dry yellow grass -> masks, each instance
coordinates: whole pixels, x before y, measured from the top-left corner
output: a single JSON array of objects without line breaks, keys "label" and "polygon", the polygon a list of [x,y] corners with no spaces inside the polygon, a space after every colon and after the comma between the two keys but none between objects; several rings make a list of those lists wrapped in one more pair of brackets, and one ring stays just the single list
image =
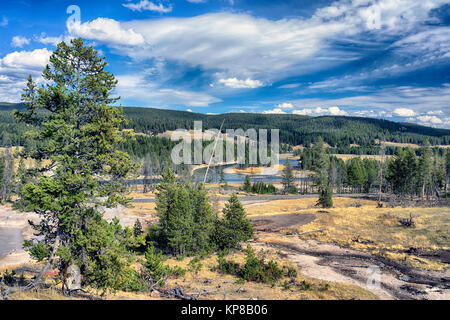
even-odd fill
[{"label": "dry yellow grass", "polygon": [[[305,232],[324,228],[326,232],[304,234],[300,237],[315,239],[322,242],[336,243],[344,247],[349,247],[379,255],[395,260],[405,262],[409,265],[425,269],[442,270],[450,266],[437,260],[417,256],[404,252],[413,247],[422,252],[429,253],[441,250],[450,250],[450,207],[434,208],[377,208],[377,202],[369,200],[358,200],[350,198],[334,198],[334,207],[325,211],[314,206],[317,200],[316,198],[307,198],[291,200],[280,200],[250,205],[246,208],[249,216],[271,215],[295,213],[311,213],[316,214],[316,220],[298,228],[298,232]],[[400,225],[398,218],[408,218],[411,213],[415,222],[415,227],[407,228]],[[359,241],[372,241],[373,243],[361,243],[354,240],[359,237]],[[354,207],[357,202],[362,207]]]},{"label": "dry yellow grass", "polygon": [[[293,213],[315,213],[318,209],[315,205],[317,201],[317,198],[304,198],[300,199],[296,199],[280,200],[270,201],[259,203],[254,204],[246,206],[247,214],[251,216],[271,215]],[[341,197],[333,199],[336,208],[346,208],[350,205],[356,202],[356,200],[352,198],[339,198]],[[374,201],[366,200],[358,200],[364,205],[372,205]]]},{"label": "dry yellow grass", "polygon": [[[353,158],[369,159],[374,159],[379,161],[383,160],[383,157],[380,155],[365,155],[347,154],[333,154],[333,156],[334,156],[345,161],[346,161]],[[386,155],[385,157],[386,159],[392,157],[391,155]]]},{"label": "dry yellow grass", "polygon": [[155,197],[155,192],[150,192],[144,193],[142,192],[142,188],[140,185],[137,191],[135,190],[129,191],[126,195],[127,197],[136,198],[151,198]]},{"label": "dry yellow grass", "polygon": [[156,214],[156,203],[154,202],[140,202],[138,203],[132,203],[130,207],[124,209],[126,214],[131,214],[141,216],[143,217],[148,216],[155,216]]},{"label": "dry yellow grass", "polygon": [[[416,148],[420,148],[421,146],[417,144],[409,143],[388,142],[384,142],[386,146],[397,147],[405,147]],[[450,145],[436,145],[435,147],[446,149],[450,148]],[[375,141],[375,144],[380,144],[380,142],[377,138]]]},{"label": "dry yellow grass", "polygon": [[[217,266],[217,255],[211,255],[201,259],[201,268],[197,273],[189,268],[189,262],[194,258],[186,258],[179,260],[172,258],[164,262],[172,267],[178,266],[186,270],[186,274],[180,277],[167,280],[164,290],[181,286],[185,294],[196,294],[204,289],[210,294],[200,296],[200,299],[215,300],[220,300],[224,299],[231,300],[256,298],[260,300],[272,299],[277,300],[316,300],[320,299],[343,300],[357,299],[370,300],[377,299],[377,296],[366,290],[357,286],[319,280],[304,276],[299,272],[294,282],[298,284],[304,281],[309,285],[307,289],[291,284],[289,288],[284,286],[283,282],[292,280],[286,277],[273,284],[249,282],[240,282],[237,276],[212,271],[213,267]],[[55,285],[54,279],[47,279],[46,283],[52,286],[48,289],[41,289],[37,291],[19,291],[9,296],[15,300],[53,300],[76,299],[62,295],[60,289],[60,284]],[[156,300],[163,299],[158,292],[142,293],[119,291],[115,293],[107,293],[102,299],[115,300]],[[267,260],[276,260],[280,267],[298,268],[295,264],[279,254],[276,250],[270,250],[257,252],[258,256]],[[245,255],[241,252],[230,253],[227,258],[243,265],[245,261]],[[97,292],[88,288],[84,288],[94,296]]]},{"label": "dry yellow grass", "polygon": [[[239,277],[227,274],[222,274],[216,271],[212,271],[211,268],[217,265],[217,255],[211,255],[201,260],[202,265],[201,269],[197,274],[193,271],[189,270],[189,263],[193,258],[186,258],[182,260],[172,259],[167,260],[165,263],[171,266],[178,266],[188,271],[185,275],[176,279],[171,279],[167,281],[166,288],[182,287],[184,293],[197,293],[204,290],[212,293],[206,295],[202,295],[199,299],[217,300],[221,300],[225,298],[228,300],[258,298],[264,300],[269,299],[282,300],[327,299],[378,299],[375,295],[359,287],[337,283],[318,280],[302,276],[300,273],[295,280],[298,283],[305,281],[310,284],[311,289],[307,290],[302,290],[292,284],[290,289],[283,288],[283,282],[290,278],[284,278],[273,285],[269,284],[251,282],[247,282],[243,284],[238,282]],[[125,292],[119,292],[114,295],[108,295],[106,299],[160,299],[159,293],[147,294],[140,294]],[[257,252],[259,258],[263,257],[267,260],[276,260],[280,266],[295,267],[295,264],[282,257],[274,250],[270,250],[263,252]],[[229,255],[228,259],[243,264],[246,256],[241,252],[236,252]]]}]

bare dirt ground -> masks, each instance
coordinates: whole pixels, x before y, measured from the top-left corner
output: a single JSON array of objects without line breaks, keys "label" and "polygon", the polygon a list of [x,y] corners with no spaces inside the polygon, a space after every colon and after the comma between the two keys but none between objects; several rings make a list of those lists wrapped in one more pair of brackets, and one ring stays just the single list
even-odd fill
[{"label": "bare dirt ground", "polygon": [[257,232],[256,240],[251,245],[257,250],[277,249],[280,253],[299,266],[301,274],[317,279],[359,286],[375,294],[381,299],[421,299],[444,300],[450,299],[450,270],[438,271],[420,270],[357,250],[342,248],[334,244],[321,243],[317,241],[300,239],[295,235],[285,235],[278,231],[308,223],[314,220],[313,214],[282,214],[278,215],[255,217],[251,218]]},{"label": "bare dirt ground", "polygon": [[250,218],[256,230],[258,231],[275,232],[289,228],[291,228],[309,223],[315,219],[315,215],[311,214],[278,214],[280,215],[266,216],[258,216]]}]

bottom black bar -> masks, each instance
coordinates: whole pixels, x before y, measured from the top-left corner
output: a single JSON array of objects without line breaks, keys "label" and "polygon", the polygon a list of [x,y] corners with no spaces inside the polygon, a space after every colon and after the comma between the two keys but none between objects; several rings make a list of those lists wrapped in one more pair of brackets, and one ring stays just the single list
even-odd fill
[{"label": "bottom black bar", "polygon": [[362,319],[368,317],[391,317],[397,313],[404,319],[417,314],[426,310],[427,315],[431,316],[435,313],[447,314],[450,305],[449,301],[261,301],[211,301],[205,300],[203,301],[0,301],[0,315],[5,315],[10,311],[16,314],[20,311],[20,316],[44,314],[49,314],[53,311],[74,317],[83,317],[100,312],[102,319],[109,316],[116,318],[120,315],[130,320],[138,315],[140,319],[182,320],[187,319],[251,319],[321,319],[326,316],[332,319],[339,317]]}]

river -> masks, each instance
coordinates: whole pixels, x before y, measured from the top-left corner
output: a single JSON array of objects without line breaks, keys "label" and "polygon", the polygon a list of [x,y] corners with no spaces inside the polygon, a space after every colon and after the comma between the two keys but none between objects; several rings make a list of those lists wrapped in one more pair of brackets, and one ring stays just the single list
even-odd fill
[{"label": "river", "polygon": [[[277,174],[271,175],[253,174],[249,175],[250,179],[252,183],[259,181],[272,184],[281,183],[282,179],[279,173]],[[214,183],[218,183],[220,179],[218,168],[225,169],[231,167],[236,167],[238,164],[229,164],[216,167],[211,167],[208,173],[208,180]],[[232,184],[240,184],[244,183],[246,175],[238,173],[224,173],[224,179],[227,183]],[[193,176],[193,182],[199,182],[203,181],[206,171],[206,167],[194,171]],[[296,159],[279,159],[279,163],[284,166],[288,160],[294,169],[298,167],[298,163]],[[142,179],[136,179],[132,180],[127,180],[127,183],[131,185],[139,185],[143,184],[144,180]],[[310,178],[295,176],[294,181],[306,181],[310,180]],[[159,183],[161,179],[152,179],[150,183]]]},{"label": "river", "polygon": [[[249,176],[252,182],[260,181],[268,183],[281,183],[283,177],[276,175],[265,175],[253,174]],[[224,173],[224,178],[227,183],[235,183],[233,184],[244,183],[246,175],[237,173]],[[194,181],[203,181],[206,172],[206,168],[202,168],[195,171],[194,176]],[[213,166],[208,173],[208,177],[214,182],[218,182],[220,178],[217,170]],[[288,160],[294,169],[298,166],[298,164],[296,159],[279,159],[279,163],[284,166]],[[236,164],[232,164],[230,165],[220,166],[224,169],[230,167],[236,167]],[[295,180],[298,181],[302,180],[306,180],[307,178],[296,177]]]},{"label": "river", "polygon": [[14,250],[18,250],[22,248],[23,239],[22,236],[21,229],[13,228],[8,228],[0,227],[0,257],[1,257],[13,251]]}]

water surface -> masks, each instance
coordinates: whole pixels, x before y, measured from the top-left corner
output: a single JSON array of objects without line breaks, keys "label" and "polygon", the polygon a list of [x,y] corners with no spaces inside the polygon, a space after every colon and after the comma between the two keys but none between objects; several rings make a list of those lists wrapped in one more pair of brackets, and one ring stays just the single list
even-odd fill
[{"label": "water surface", "polygon": [[11,252],[11,251],[21,249],[22,247],[23,237],[22,239],[21,229],[0,227],[0,257],[1,257]]}]

